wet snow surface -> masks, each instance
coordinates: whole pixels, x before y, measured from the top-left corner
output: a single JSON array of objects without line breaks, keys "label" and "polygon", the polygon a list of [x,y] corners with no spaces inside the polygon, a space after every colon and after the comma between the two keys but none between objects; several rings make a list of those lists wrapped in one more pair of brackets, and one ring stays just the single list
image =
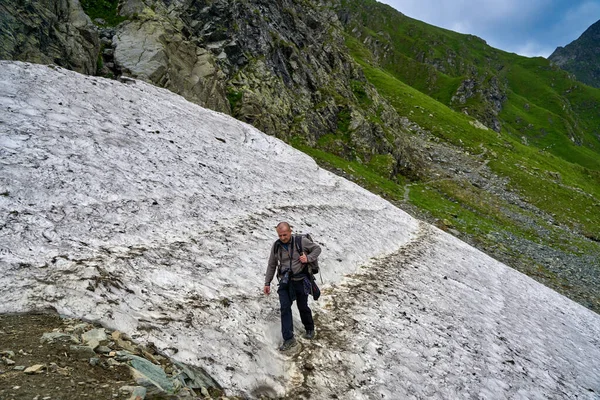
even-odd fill
[{"label": "wet snow surface", "polygon": [[[181,97],[138,81],[126,84],[78,74],[58,68],[1,61],[0,76],[0,313],[55,307],[61,314],[89,319],[126,332],[141,342],[151,342],[176,359],[202,366],[232,394],[348,399],[449,398],[519,399],[600,398],[600,316],[571,301],[446,234],[411,217],[380,198],[317,167],[309,157],[239,121],[186,102]],[[301,344],[294,354],[280,354],[276,349],[280,340],[277,296],[261,295],[267,253],[276,236],[273,228],[279,220],[289,220],[297,231],[311,232],[323,248],[324,296],[312,305],[317,322],[317,340]],[[303,331],[295,309],[295,323],[298,335]]]}]

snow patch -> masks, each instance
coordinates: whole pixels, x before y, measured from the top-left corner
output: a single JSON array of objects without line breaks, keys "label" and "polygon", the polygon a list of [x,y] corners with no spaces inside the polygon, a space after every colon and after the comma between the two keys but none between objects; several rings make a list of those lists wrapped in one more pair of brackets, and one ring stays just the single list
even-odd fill
[{"label": "snow patch", "polygon": [[[528,398],[593,397],[600,393],[600,317],[455,239],[416,220],[384,200],[318,167],[311,158],[246,124],[188,102],[179,96],[139,81],[127,85],[62,69],[0,60],[0,271],[0,313],[53,307],[63,314],[101,322],[144,342],[151,342],[178,360],[202,366],[228,390],[250,396],[266,393],[303,397],[312,392],[347,398]],[[302,343],[303,351],[291,357],[279,353],[279,306],[276,295],[264,296],[261,292],[268,251],[276,238],[274,227],[280,220],[288,220],[297,231],[310,231],[322,248],[323,299],[312,305],[317,321],[317,341]],[[307,374],[302,363],[310,361],[317,369]],[[295,313],[296,330],[303,331]]]}]

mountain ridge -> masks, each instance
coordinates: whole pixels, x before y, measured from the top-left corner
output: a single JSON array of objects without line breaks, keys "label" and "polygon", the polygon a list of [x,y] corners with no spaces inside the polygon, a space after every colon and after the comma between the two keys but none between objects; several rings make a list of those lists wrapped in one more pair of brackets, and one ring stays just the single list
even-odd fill
[{"label": "mountain ridge", "polygon": [[600,40],[600,20],[593,24],[578,38],[564,47],[559,47],[547,58],[563,69],[573,74],[582,82],[593,87],[600,88],[600,69],[598,66],[600,59],[598,55],[600,52],[600,47],[598,44]]}]

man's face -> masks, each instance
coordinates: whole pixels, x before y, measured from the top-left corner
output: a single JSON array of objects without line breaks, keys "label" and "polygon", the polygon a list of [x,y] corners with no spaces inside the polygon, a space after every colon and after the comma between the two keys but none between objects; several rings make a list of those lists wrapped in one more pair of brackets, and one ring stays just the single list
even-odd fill
[{"label": "man's face", "polygon": [[277,233],[281,242],[286,243],[288,243],[291,239],[291,229],[288,228],[284,226],[277,228]]}]

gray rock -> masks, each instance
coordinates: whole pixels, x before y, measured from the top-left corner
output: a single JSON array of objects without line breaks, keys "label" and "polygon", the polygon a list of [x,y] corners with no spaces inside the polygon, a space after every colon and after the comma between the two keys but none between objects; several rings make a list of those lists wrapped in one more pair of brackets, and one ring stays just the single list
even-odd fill
[{"label": "gray rock", "polygon": [[110,353],[112,350],[111,348],[107,346],[101,345],[96,348],[95,351],[99,353],[106,354]]},{"label": "gray rock", "polygon": [[27,368],[24,366],[15,366],[13,369],[13,370],[18,371],[23,371]]},{"label": "gray rock", "polygon": [[123,350],[119,351],[118,350],[115,354],[115,359],[119,361],[124,362],[129,361],[133,355],[131,352]]},{"label": "gray rock", "polygon": [[135,389],[132,391],[131,396],[128,400],[142,400],[146,397],[147,391],[148,390],[144,387],[142,386],[138,386],[133,388]]},{"label": "gray rock", "polygon": [[110,367],[121,365],[122,365],[122,363],[114,359],[110,358],[106,360],[107,365]]},{"label": "gray rock", "polygon": [[77,357],[78,358],[83,359],[87,359],[95,357],[95,353],[92,347],[88,346],[74,345],[72,345],[68,348],[70,349],[70,353]]},{"label": "gray rock", "polygon": [[16,356],[15,355],[14,351],[8,350],[3,350],[5,351],[0,351],[0,356],[4,356],[10,359],[12,359]]},{"label": "gray rock", "polygon": [[105,328],[94,329],[89,331],[82,334],[82,341],[93,349],[99,346],[103,342],[107,342],[108,338],[104,329]]},{"label": "gray rock", "polygon": [[78,324],[72,327],[72,332],[79,335],[85,332],[90,327],[89,324],[85,323],[80,323],[82,324]]},{"label": "gray rock", "polygon": [[0,40],[0,59],[18,60],[44,64],[54,64],[86,74],[95,74],[97,65],[97,57],[99,49],[99,40],[96,27],[82,9],[79,1],[75,0],[54,1],[46,0],[42,1],[5,1],[0,3],[0,26],[2,26],[2,40]]},{"label": "gray rock", "polygon": [[193,102],[215,110],[230,113],[230,106],[226,96],[225,83],[225,76],[218,66],[216,60],[211,52],[199,47],[193,42],[187,41],[181,33],[173,30],[173,26],[170,22],[153,19],[130,21],[119,26],[113,40],[115,49],[113,54],[116,68],[128,75],[167,88]]},{"label": "gray rock", "polygon": [[89,363],[90,365],[95,366],[99,365],[100,361],[100,359],[96,357],[92,357],[91,359],[90,357]]},{"label": "gray rock", "polygon": [[79,339],[73,335],[61,332],[51,332],[43,334],[40,340],[41,343],[53,343],[57,342],[72,343],[79,343]]},{"label": "gray rock", "polygon": [[181,381],[183,385],[192,389],[200,389],[204,387],[212,388],[216,388],[222,390],[221,386],[201,367],[195,367],[184,364],[183,363],[175,362],[175,366],[181,371],[176,377]]},{"label": "gray rock", "polygon": [[132,376],[138,384],[147,388],[149,393],[153,394],[165,392],[170,393],[174,393],[175,388],[173,384],[161,367],[153,364],[147,360],[138,356],[132,355],[130,357],[130,361]]}]

